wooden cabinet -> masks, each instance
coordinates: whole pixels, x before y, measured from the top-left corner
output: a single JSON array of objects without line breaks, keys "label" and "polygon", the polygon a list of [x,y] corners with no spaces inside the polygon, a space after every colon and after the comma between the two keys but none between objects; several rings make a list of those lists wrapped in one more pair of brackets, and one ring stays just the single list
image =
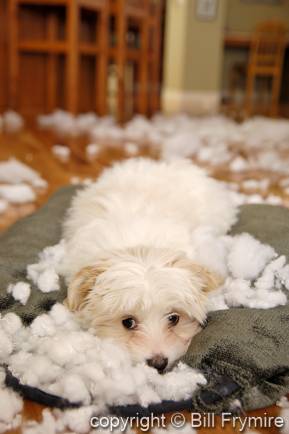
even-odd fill
[{"label": "wooden cabinet", "polygon": [[[124,121],[134,113],[153,114],[159,107],[162,23],[163,13],[163,4],[161,0],[0,0],[0,2],[6,1],[6,12],[8,26],[7,77],[3,76],[2,80],[7,82],[7,96],[0,95],[0,103],[11,107],[27,116],[34,116],[38,113],[49,112],[57,108],[62,108],[73,113],[95,111],[101,116],[110,112],[110,101],[114,100],[115,111],[119,121]],[[109,83],[111,74],[115,76],[113,95],[109,95],[110,89]],[[3,29],[0,25],[0,45],[3,38]]]}]

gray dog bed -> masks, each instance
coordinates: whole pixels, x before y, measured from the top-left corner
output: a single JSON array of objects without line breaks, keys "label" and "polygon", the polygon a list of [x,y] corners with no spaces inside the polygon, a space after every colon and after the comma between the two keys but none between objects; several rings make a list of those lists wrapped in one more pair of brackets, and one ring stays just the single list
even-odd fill
[{"label": "gray dog bed", "polygon": [[[136,406],[115,407],[111,409],[115,413],[128,416],[136,414],[159,413],[187,409],[197,411],[209,411],[219,412],[229,410],[234,399],[238,398],[245,410],[260,408],[275,403],[279,397],[289,392],[289,361],[288,354],[289,332],[289,305],[266,310],[242,308],[236,308],[224,311],[212,312],[209,316],[206,327],[193,339],[190,348],[182,360],[192,367],[200,369],[208,379],[208,384],[200,389],[192,399],[180,402],[167,401],[144,408]],[[32,292],[28,303],[23,306],[5,291],[9,283],[26,280],[26,266],[35,262],[40,251],[47,246],[58,243],[61,236],[61,222],[77,187],[67,187],[58,191],[43,208],[36,213],[18,222],[0,237],[0,274],[1,278],[0,305],[0,313],[15,312],[20,316],[25,324],[30,324],[36,316],[51,309],[54,303],[63,301],[66,295],[66,289],[63,281],[60,290],[44,294],[32,287]],[[281,207],[264,205],[246,205],[241,208],[239,220],[232,230],[232,234],[247,232],[251,234],[262,242],[270,244],[278,254],[284,254],[289,261],[289,210]],[[50,406],[63,407],[71,406],[69,402],[26,385],[21,385],[17,379],[11,375],[8,365],[6,383],[21,393],[25,397]]]}]

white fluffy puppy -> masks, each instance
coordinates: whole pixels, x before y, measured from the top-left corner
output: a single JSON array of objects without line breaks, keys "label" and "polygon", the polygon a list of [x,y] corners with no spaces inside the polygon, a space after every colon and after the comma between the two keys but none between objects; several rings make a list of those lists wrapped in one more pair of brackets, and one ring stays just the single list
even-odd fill
[{"label": "white fluffy puppy", "polygon": [[135,361],[145,361],[161,372],[184,354],[192,338],[199,330],[206,317],[206,292],[219,284],[216,276],[190,260],[192,232],[200,225],[213,225],[218,233],[226,233],[235,220],[237,211],[228,192],[216,181],[207,177],[203,171],[188,161],[160,162],[139,158],[117,164],[103,173],[96,183],[78,192],[68,213],[64,226],[64,235],[67,245],[67,255],[61,267],[62,274],[66,277],[68,284],[67,304],[71,310],[77,312],[82,321],[89,327],[94,328],[97,335],[116,339],[126,347]]}]

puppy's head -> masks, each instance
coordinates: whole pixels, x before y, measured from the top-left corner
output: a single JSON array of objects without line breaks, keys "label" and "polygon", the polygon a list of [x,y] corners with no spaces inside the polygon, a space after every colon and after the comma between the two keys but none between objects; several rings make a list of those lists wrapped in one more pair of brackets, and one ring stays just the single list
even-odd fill
[{"label": "puppy's head", "polygon": [[165,249],[139,247],[109,253],[104,257],[99,259],[95,265],[83,268],[74,278],[69,285],[67,303],[69,308],[77,313],[84,324],[89,327],[93,327],[98,336],[116,339],[120,343],[128,349],[134,361],[145,361],[160,372],[170,366],[186,352],[192,338],[199,330],[206,317],[206,292],[218,286],[220,282],[217,277],[200,266],[193,263],[180,253]]}]

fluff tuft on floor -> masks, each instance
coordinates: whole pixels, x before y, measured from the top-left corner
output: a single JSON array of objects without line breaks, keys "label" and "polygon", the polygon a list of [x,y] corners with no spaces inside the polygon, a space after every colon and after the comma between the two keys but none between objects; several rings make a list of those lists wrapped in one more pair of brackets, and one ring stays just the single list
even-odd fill
[{"label": "fluff tuft on floor", "polygon": [[5,212],[8,208],[9,204],[22,204],[34,202],[36,198],[36,189],[42,189],[47,187],[47,182],[41,177],[39,173],[32,169],[30,167],[14,158],[10,158],[9,160],[0,162],[0,214]]}]

